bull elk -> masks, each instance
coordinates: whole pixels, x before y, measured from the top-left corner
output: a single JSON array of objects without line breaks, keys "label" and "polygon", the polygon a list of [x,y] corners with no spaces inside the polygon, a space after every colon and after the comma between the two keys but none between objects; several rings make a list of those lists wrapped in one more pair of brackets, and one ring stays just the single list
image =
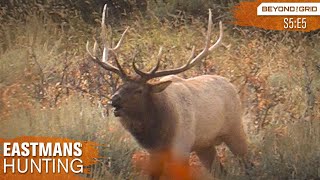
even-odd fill
[{"label": "bull elk", "polygon": [[[102,16],[102,39],[104,44],[102,59],[96,57],[97,42],[94,46],[92,53],[87,42],[87,50],[92,60],[106,70],[118,74],[124,82],[111,98],[111,104],[114,108],[114,115],[118,117],[125,129],[129,131],[139,144],[149,152],[151,157],[155,157],[162,152],[171,152],[174,158],[182,162],[188,162],[190,152],[195,152],[205,167],[210,169],[216,154],[215,146],[224,142],[235,155],[243,157],[247,154],[247,146],[246,137],[242,125],[242,111],[240,99],[235,88],[228,80],[223,77],[215,75],[203,75],[187,79],[181,78],[175,75],[185,71],[193,67],[216,48],[220,45],[223,35],[222,22],[219,23],[220,33],[218,40],[212,45],[210,45],[211,35],[212,19],[211,10],[209,10],[209,15],[208,26],[204,49],[199,54],[195,55],[195,48],[193,47],[190,57],[185,65],[178,68],[167,70],[159,70],[160,61],[163,53],[162,48],[160,48],[156,65],[148,72],[144,72],[137,67],[135,58],[132,63],[132,67],[137,75],[131,76],[126,73],[121,66],[117,58],[117,52],[120,48],[128,28],[124,32],[116,46],[108,49],[105,34],[106,30],[105,21],[106,7],[105,5]],[[151,172],[152,179],[158,179],[161,175],[161,170]],[[116,67],[107,61],[109,56],[112,56],[115,61]],[[150,79],[162,77],[158,82],[149,82]],[[157,161],[158,165],[162,167],[162,161]]]}]

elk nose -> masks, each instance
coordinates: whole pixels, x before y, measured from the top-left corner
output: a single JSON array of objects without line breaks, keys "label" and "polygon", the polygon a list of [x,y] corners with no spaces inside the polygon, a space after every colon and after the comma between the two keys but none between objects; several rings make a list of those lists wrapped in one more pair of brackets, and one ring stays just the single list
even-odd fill
[{"label": "elk nose", "polygon": [[114,94],[111,98],[111,105],[115,107],[115,106],[119,105],[120,101],[120,99],[121,99],[119,94]]}]

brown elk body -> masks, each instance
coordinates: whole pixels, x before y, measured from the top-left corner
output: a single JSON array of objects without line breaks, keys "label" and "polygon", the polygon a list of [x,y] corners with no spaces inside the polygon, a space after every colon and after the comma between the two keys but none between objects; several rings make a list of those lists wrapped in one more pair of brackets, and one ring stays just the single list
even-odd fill
[{"label": "brown elk body", "polygon": [[[187,64],[177,69],[158,71],[160,59],[162,54],[162,49],[160,48],[157,65],[148,73],[143,72],[138,69],[133,60],[133,67],[138,76],[132,77],[126,75],[119,64],[116,58],[115,53],[120,46],[124,35],[127,29],[123,34],[117,46],[112,49],[106,47],[105,41],[102,62],[87,49],[93,60],[107,70],[111,71],[120,75],[123,80],[123,84],[112,97],[111,103],[115,107],[114,114],[119,117],[121,124],[130,132],[140,145],[149,151],[152,156],[162,152],[172,152],[176,159],[187,162],[190,152],[194,151],[205,166],[210,169],[216,153],[215,146],[225,142],[232,152],[236,155],[244,157],[247,152],[247,146],[246,137],[242,125],[242,110],[239,96],[235,87],[226,79],[220,76],[212,75],[204,75],[186,79],[181,78],[172,74],[177,74],[191,68],[218,46],[221,41],[222,35],[222,26],[220,22],[220,36],[218,40],[214,45],[210,46],[211,28],[211,11],[209,11],[208,33],[204,50],[196,56],[194,54],[194,48]],[[116,61],[117,67],[114,66],[107,62],[108,58],[106,54],[112,54]],[[157,77],[162,77],[158,83],[149,83],[148,80]],[[161,172],[154,172],[152,176],[156,179],[159,178]],[[102,31],[105,31],[104,18],[103,14]]]},{"label": "brown elk body", "polygon": [[[195,151],[203,163],[207,166],[211,166],[215,153],[214,146],[219,144],[225,142],[234,154],[239,155],[245,155],[247,150],[246,139],[243,130],[241,117],[242,117],[240,100],[235,87],[224,78],[220,76],[208,75],[204,75],[188,79],[183,79],[177,76],[168,76],[161,79],[160,82],[173,81],[166,89],[159,93],[150,93],[145,95],[132,105],[133,107],[124,110],[124,115],[119,119],[123,125],[137,140],[141,146],[151,151],[171,150],[188,158],[190,151]],[[128,108],[126,106],[121,108]]]}]

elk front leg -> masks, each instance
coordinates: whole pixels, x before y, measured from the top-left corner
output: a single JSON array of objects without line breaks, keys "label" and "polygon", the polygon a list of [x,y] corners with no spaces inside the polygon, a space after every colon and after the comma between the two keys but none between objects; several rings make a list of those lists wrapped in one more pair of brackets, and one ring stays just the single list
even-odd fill
[{"label": "elk front leg", "polygon": [[168,152],[166,151],[163,151],[159,152],[151,152],[150,155],[149,165],[148,169],[150,178],[152,180],[159,180],[160,178],[163,174],[164,166],[166,160],[167,162],[168,156]]},{"label": "elk front leg", "polygon": [[178,134],[173,144],[174,144],[172,148],[168,165],[166,166],[166,170],[168,170],[167,176],[168,174],[169,178],[170,179],[176,179],[191,180],[192,178],[192,173],[191,169],[189,165],[189,160],[192,144],[194,137],[194,136],[189,135],[189,134],[177,133]]}]

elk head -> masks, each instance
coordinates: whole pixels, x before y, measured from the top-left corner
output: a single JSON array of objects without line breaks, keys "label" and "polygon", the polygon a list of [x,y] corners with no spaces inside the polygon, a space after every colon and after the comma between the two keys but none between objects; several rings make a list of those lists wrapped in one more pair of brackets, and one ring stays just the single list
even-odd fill
[{"label": "elk head", "polygon": [[[129,28],[126,28],[117,44],[114,48],[108,48],[105,35],[106,29],[105,22],[106,4],[103,9],[101,26],[102,28],[102,39],[104,46],[103,51],[102,60],[96,57],[97,42],[95,42],[93,49],[93,53],[90,52],[88,42],[86,48],[92,60],[106,70],[110,71],[119,75],[123,82],[123,83],[114,94],[111,99],[111,105],[115,108],[114,112],[115,116],[125,116],[131,113],[137,114],[143,112],[143,110],[147,105],[146,103],[152,94],[164,91],[172,82],[170,81],[164,81],[153,83],[147,82],[151,79],[165,76],[178,74],[191,68],[197,64],[220,44],[222,39],[223,33],[222,22],[219,23],[220,31],[220,35],[216,43],[210,46],[212,21],[212,14],[210,9],[209,11],[209,15],[207,35],[206,37],[204,49],[197,55],[195,55],[195,47],[193,47],[191,54],[186,64],[178,68],[158,71],[162,54],[162,46],[160,49],[157,58],[157,64],[148,72],[142,72],[136,65],[135,58],[131,64],[135,72],[138,76],[134,76],[134,77],[127,75],[121,66],[117,58],[117,53]],[[115,60],[116,67],[109,63],[108,60],[110,54]]]}]

